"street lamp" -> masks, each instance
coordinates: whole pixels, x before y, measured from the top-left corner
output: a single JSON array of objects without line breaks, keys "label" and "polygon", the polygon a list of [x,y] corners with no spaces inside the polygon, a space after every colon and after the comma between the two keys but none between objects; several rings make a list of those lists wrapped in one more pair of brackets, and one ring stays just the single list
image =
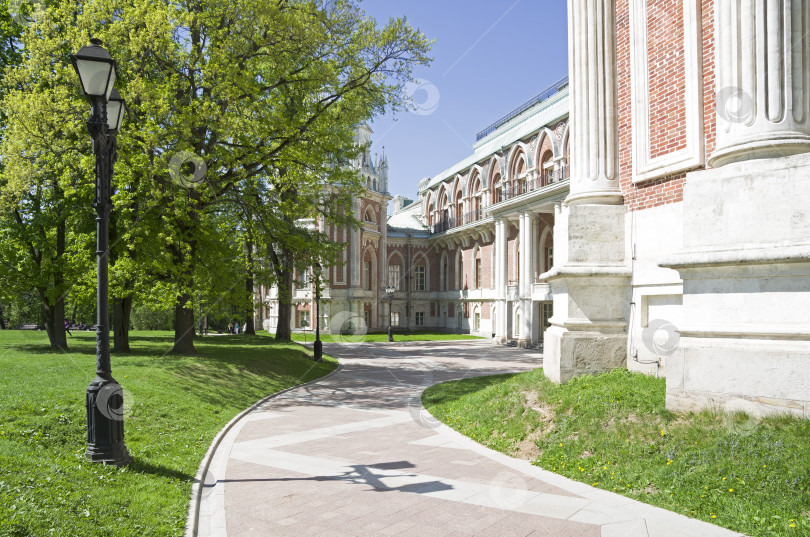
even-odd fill
[{"label": "street lamp", "polygon": [[112,208],[111,195],[111,178],[117,155],[117,132],[123,118],[125,108],[123,100],[113,86],[117,78],[117,66],[99,39],[91,39],[91,45],[82,47],[76,55],[72,56],[72,63],[79,76],[85,96],[91,101],[92,111],[86,124],[92,140],[95,157],[95,199],[92,206],[96,209],[97,237],[97,283],[96,376],[87,389],[86,396],[88,446],[86,456],[93,462],[102,462],[118,466],[128,465],[132,460],[124,443],[123,408],[123,393],[121,387],[111,374],[108,301],[109,217]]},{"label": "street lamp", "polygon": [[316,309],[315,313],[316,329],[315,341],[313,345],[313,351],[314,361],[319,362],[323,361],[322,343],[320,339],[320,317],[319,313],[320,299],[320,283],[322,268],[320,263],[316,262],[314,269],[315,279],[315,287]]},{"label": "street lamp", "polygon": [[387,295],[389,308],[388,337],[388,342],[393,342],[392,319],[392,301],[396,288],[392,285],[388,285],[385,290]]}]

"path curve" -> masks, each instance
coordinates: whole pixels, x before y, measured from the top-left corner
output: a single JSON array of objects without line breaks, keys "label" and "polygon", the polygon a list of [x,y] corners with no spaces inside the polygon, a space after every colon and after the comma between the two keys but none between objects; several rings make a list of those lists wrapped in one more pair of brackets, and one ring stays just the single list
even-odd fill
[{"label": "path curve", "polygon": [[329,345],[324,351],[340,358],[343,367],[337,374],[282,394],[255,408],[230,428],[213,451],[199,499],[198,532],[199,537],[287,536],[302,537],[428,536],[637,537],[731,537],[739,534],[573,481],[483,447],[436,421],[421,405],[421,392],[432,384],[466,377],[531,370],[542,363],[539,353],[472,341],[364,344],[353,346]]}]

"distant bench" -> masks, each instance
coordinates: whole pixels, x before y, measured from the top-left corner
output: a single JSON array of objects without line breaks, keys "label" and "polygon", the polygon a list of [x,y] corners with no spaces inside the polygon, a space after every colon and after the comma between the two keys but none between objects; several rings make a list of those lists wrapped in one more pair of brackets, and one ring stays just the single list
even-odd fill
[{"label": "distant bench", "polygon": [[24,324],[19,326],[18,330],[44,330],[44,326],[42,325],[30,324]]}]

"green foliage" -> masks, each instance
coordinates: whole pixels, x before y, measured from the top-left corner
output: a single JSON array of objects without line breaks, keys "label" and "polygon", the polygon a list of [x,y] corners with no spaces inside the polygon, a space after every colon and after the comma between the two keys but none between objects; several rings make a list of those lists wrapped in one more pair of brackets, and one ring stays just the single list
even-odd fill
[{"label": "green foliage", "polygon": [[5,381],[0,387],[0,514],[0,536],[32,535],[95,536],[175,536],[183,533],[193,477],[215,434],[236,414],[268,394],[325,375],[337,366],[332,358],[321,364],[313,364],[310,352],[297,345],[280,345],[260,336],[206,338],[198,343],[199,357],[165,357],[172,347],[171,333],[132,333],[133,355],[113,357],[114,374],[125,390],[126,443],[134,462],[124,469],[88,463],[84,456],[86,445],[84,392],[94,373],[95,353],[94,334],[74,332],[72,353],[50,352],[43,332],[0,331],[0,365]]},{"label": "green foliage", "polygon": [[[331,2],[328,9],[314,1],[208,0],[188,3],[151,0],[143,2],[54,0],[31,27],[18,34],[23,54],[10,64],[3,82],[2,109],[9,114],[0,149],[0,287],[20,292],[36,289],[49,304],[70,294],[77,304],[93,292],[93,214],[89,208],[93,195],[93,159],[84,124],[88,110],[69,56],[86,43],[88,33],[101,39],[120,66],[118,89],[128,102],[128,113],[119,136],[111,228],[110,280],[113,297],[133,297],[154,309],[178,306],[185,324],[195,310],[210,311],[224,301],[241,310],[253,306],[244,282],[248,273],[255,272],[258,283],[272,284],[295,266],[309,266],[317,255],[330,264],[339,248],[322,235],[301,229],[299,219],[321,216],[328,223],[353,224],[348,199],[358,188],[357,176],[343,167],[357,152],[353,127],[375,115],[402,105],[402,85],[409,80],[414,66],[427,63],[428,40],[400,18],[379,27],[350,1]],[[172,161],[183,155],[197,156],[208,172],[192,185],[172,177]],[[273,265],[269,270],[252,261],[247,253],[254,248]]]},{"label": "green foliage", "polygon": [[146,306],[134,306],[131,315],[131,322],[133,330],[145,330],[149,331],[160,330],[173,330],[174,316],[174,311],[170,310],[153,310]]},{"label": "green foliage", "polygon": [[469,379],[432,386],[421,397],[427,409],[441,421],[493,449],[532,460],[538,466],[579,481],[757,537],[806,536],[810,534],[810,421],[791,418],[768,418],[758,422],[747,416],[716,413],[673,413],[665,410],[665,380],[620,370],[596,376],[576,378],[563,385],[553,384],[539,369],[528,373]]}]

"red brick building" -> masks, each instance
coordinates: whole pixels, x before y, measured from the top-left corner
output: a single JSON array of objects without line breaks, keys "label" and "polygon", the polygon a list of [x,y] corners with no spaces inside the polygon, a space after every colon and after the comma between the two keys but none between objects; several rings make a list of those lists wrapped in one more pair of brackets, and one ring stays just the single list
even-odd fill
[{"label": "red brick building", "polygon": [[[668,407],[676,409],[719,407],[759,414],[786,412],[810,417],[810,157],[810,6],[805,2],[749,2],[730,0],[569,0],[569,76],[480,132],[469,157],[420,182],[416,201],[395,196],[393,214],[387,216],[387,162],[364,155],[358,165],[368,177],[368,192],[354,207],[365,228],[349,235],[329,229],[336,239],[348,241],[345,265],[333,268],[322,322],[334,331],[350,326],[382,331],[388,327],[386,284],[394,285],[392,323],[400,329],[431,328],[468,332],[527,347],[541,346],[545,375],[561,383],[575,376],[623,366],[667,377]],[[313,299],[305,293],[300,296],[302,312]],[[369,141],[370,130],[361,128],[358,141]]]}]

